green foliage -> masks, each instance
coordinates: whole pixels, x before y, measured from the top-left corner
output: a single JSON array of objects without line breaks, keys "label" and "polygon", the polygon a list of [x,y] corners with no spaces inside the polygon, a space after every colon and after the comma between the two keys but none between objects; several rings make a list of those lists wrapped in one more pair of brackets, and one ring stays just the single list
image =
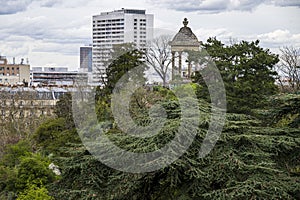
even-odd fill
[{"label": "green foliage", "polygon": [[[273,65],[278,61],[277,56],[259,47],[259,42],[243,42],[226,47],[219,41],[215,39],[209,39],[205,47],[216,63],[225,83],[230,111],[245,114],[228,113],[222,134],[210,154],[203,158],[199,158],[199,153],[210,123],[212,107],[208,102],[203,99],[199,100],[200,123],[197,130],[195,139],[189,149],[171,165],[153,172],[135,174],[118,171],[108,167],[92,156],[82,144],[66,144],[66,141],[71,142],[77,141],[67,125],[68,114],[61,113],[63,118],[47,121],[35,132],[34,139],[40,149],[48,154],[55,152],[54,161],[59,164],[62,174],[61,178],[56,181],[52,172],[47,169],[49,161],[38,155],[22,156],[15,171],[5,166],[0,167],[0,174],[1,180],[8,176],[10,182],[1,181],[0,186],[4,188],[9,188],[13,179],[20,197],[33,196],[38,194],[45,195],[45,199],[50,198],[44,188],[46,186],[51,196],[56,199],[134,199],[138,200],[169,199],[300,199],[300,157],[299,96],[284,96],[265,102],[266,96],[275,93]],[[132,95],[129,108],[131,117],[139,125],[146,126],[150,123],[149,110],[153,105],[160,104],[165,110],[167,116],[162,128],[156,135],[146,138],[136,138],[122,132],[115,123],[111,114],[110,96],[118,80],[131,69],[140,64],[140,52],[130,51],[123,52],[124,48],[114,50],[118,57],[110,62],[112,68],[108,70],[107,85],[102,89],[98,88],[96,99],[96,108],[99,122],[98,126],[88,127],[89,135],[81,134],[82,137],[99,137],[98,128],[103,128],[108,139],[122,149],[133,152],[152,152],[164,146],[171,141],[178,132],[181,119],[181,103],[189,105],[191,101],[186,94],[186,86],[177,86],[174,91],[181,91],[180,102],[172,91],[162,87],[146,88],[140,88]],[[195,82],[201,84],[192,84],[194,88],[202,98],[206,97],[207,89],[200,74],[196,74]],[[119,162],[113,153],[107,148],[106,159]],[[251,108],[260,108],[260,115],[252,116],[246,114],[252,112]],[[105,146],[107,141],[103,140],[96,140],[95,145]],[[195,109],[188,110],[191,120],[196,117],[192,114]],[[188,122],[183,125],[183,131],[192,125]],[[170,150],[176,152],[178,145]],[[149,165],[160,160],[151,160]],[[268,105],[267,109],[262,109],[264,105]],[[146,135],[148,130],[144,129]]]},{"label": "green foliage", "polygon": [[73,119],[72,110],[72,97],[70,93],[67,93],[62,96],[56,104],[54,112],[57,116],[59,118],[63,118],[66,120],[66,124],[67,128],[74,128],[75,126]]},{"label": "green foliage", "polygon": [[30,143],[29,142],[25,140],[22,140],[15,144],[7,145],[4,151],[4,155],[1,160],[1,165],[7,166],[9,167],[13,167],[19,164],[20,162],[21,157],[27,156],[32,152],[32,148]]},{"label": "green foliage", "polygon": [[18,179],[18,167],[20,164],[23,157],[30,156],[32,150],[31,146],[29,142],[25,140],[22,140],[15,144],[8,145],[5,147],[4,154],[0,161],[0,199],[11,198],[15,195],[18,190],[15,184]]},{"label": "green foliage", "polygon": [[17,200],[53,200],[55,199],[48,195],[48,190],[44,187],[37,187],[36,185],[32,184],[30,184],[27,189],[23,192],[19,194]]},{"label": "green foliage", "polygon": [[[225,85],[228,109],[229,112],[250,113],[251,109],[256,108],[262,108],[264,104],[267,95],[275,94],[278,88],[275,84],[275,77],[277,74],[274,69],[274,65],[279,61],[278,55],[273,54],[267,49],[259,48],[259,41],[251,42],[242,41],[232,45],[226,46],[215,38],[209,38],[204,46],[206,50],[215,63],[220,72]],[[200,84],[205,88],[207,88],[199,72],[195,74],[194,81]],[[200,95],[205,98],[209,98],[209,95],[205,89]]]},{"label": "green foliage", "polygon": [[[299,172],[300,160],[300,130],[295,128],[289,128],[267,127],[263,121],[248,115],[240,114],[227,114],[224,130],[216,145],[210,154],[204,158],[199,158],[198,154],[210,120],[211,106],[204,101],[198,101],[201,115],[200,124],[195,140],[187,152],[172,164],[162,169],[153,172],[136,174],[121,172],[110,168],[98,161],[81,145],[76,145],[62,150],[66,153],[64,157],[59,158],[62,169],[62,179],[52,185],[49,189],[51,195],[58,199],[137,199],[141,200],[156,199],[286,199],[300,199],[300,176]],[[123,149],[135,152],[150,152],[162,147],[172,139],[177,130],[180,117],[180,106],[176,100],[162,101],[160,100],[168,115],[167,121],[159,134],[149,138],[135,138],[116,130],[107,132],[109,139]],[[147,98],[143,96],[144,91],[140,91],[138,100]],[[114,159],[114,155],[110,155],[108,150],[108,158]],[[147,114],[142,117],[147,118]]]},{"label": "green foliage", "polygon": [[77,143],[81,141],[80,140],[79,137],[75,128],[70,128],[69,130],[69,124],[65,118],[57,118],[55,119],[51,119],[43,123],[36,131],[33,135],[33,138],[40,149],[41,151],[47,155],[53,153],[57,153],[59,148],[64,146],[69,142]]},{"label": "green foliage", "polygon": [[[6,194],[10,191],[16,191],[15,184],[15,183],[17,179],[17,169],[15,168],[11,168],[6,166],[0,165],[0,193],[2,193]],[[0,195],[0,199],[2,199],[1,196],[1,194]]]},{"label": "green foliage", "polygon": [[99,121],[112,120],[113,118],[111,111],[110,102],[110,95],[106,95],[108,96],[102,97],[97,101],[96,106],[96,114],[98,117],[98,119]]},{"label": "green foliage", "polygon": [[274,95],[269,97],[266,102],[266,105],[265,109],[255,109],[254,112],[255,116],[264,121],[265,124],[273,127],[277,127],[281,128],[285,127],[294,128],[300,128],[300,94],[277,94],[279,95]]},{"label": "green foliage", "polygon": [[4,154],[0,161],[0,194],[0,199],[7,197],[8,199],[9,194],[13,196],[17,189],[15,184],[18,178],[17,177],[18,170],[17,166],[20,164],[23,157],[30,156],[32,150],[29,142],[25,140],[22,140],[15,144],[8,145],[5,147]]},{"label": "green foliage", "polygon": [[143,53],[135,48],[133,44],[122,44],[120,45],[115,45],[113,48],[112,53],[112,57],[108,62],[105,72],[105,77],[103,81],[105,85],[103,89],[98,89],[97,97],[96,98],[98,99],[102,97],[106,97],[106,95],[110,95],[115,87],[116,83],[120,80],[121,77],[125,75],[128,76],[128,72],[132,69],[136,67],[141,66],[142,68],[141,70],[135,71],[135,73],[130,75],[132,75],[134,80],[138,80],[145,81],[143,78],[145,69],[146,69],[146,65],[142,62],[142,59]]},{"label": "green foliage", "polygon": [[55,180],[55,176],[52,171],[48,169],[48,165],[50,164],[50,160],[39,155],[34,153],[30,152],[31,149],[26,141],[21,141],[14,145],[10,145],[7,149],[6,153],[1,161],[0,170],[0,197],[4,199],[6,198],[10,199],[20,192],[22,192],[27,189],[28,184],[34,184],[38,186],[44,185],[49,183]]},{"label": "green foliage", "polygon": [[18,190],[18,191],[22,191],[26,189],[29,183],[30,184],[34,184],[38,186],[38,187],[52,182],[56,179],[54,174],[48,167],[50,163],[50,160],[37,154],[30,154],[32,155],[26,157],[22,157],[21,160],[19,167],[18,165],[17,179],[15,185]]},{"label": "green foliage", "polygon": [[[96,90],[96,112],[99,121],[112,120],[112,116],[110,104],[111,99],[111,95],[117,83],[123,75],[128,77],[131,76],[133,82],[141,82],[145,81],[144,77],[144,73],[146,66],[142,61],[142,57],[143,53],[135,48],[133,44],[129,43],[130,44],[122,44],[114,46],[112,52],[112,58],[106,63],[107,67],[105,71],[105,76],[102,81],[104,84],[103,88],[98,87]],[[133,73],[127,73],[132,69],[133,69],[139,66],[142,69],[137,70]]]},{"label": "green foliage", "polygon": [[275,109],[271,109],[272,115],[272,121],[281,127],[286,126],[294,128],[300,128],[300,94],[290,94],[286,95],[276,96],[270,98],[270,102],[271,106]]}]

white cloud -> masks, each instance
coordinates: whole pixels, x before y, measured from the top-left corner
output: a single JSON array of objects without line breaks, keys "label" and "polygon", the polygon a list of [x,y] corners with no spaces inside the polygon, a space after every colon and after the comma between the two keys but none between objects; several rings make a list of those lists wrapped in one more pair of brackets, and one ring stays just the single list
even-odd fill
[{"label": "white cloud", "polygon": [[190,21],[189,25],[197,36],[199,40],[206,41],[208,37],[216,36],[220,40],[225,43],[229,42],[232,38],[239,40],[251,40],[260,39],[261,43],[265,47],[277,48],[286,44],[290,45],[299,45],[300,41],[299,34],[300,27],[297,20],[300,16],[298,0],[186,0],[125,0],[104,1],[94,0],[74,0],[70,1],[56,0],[0,0],[0,18],[1,24],[0,37],[3,38],[0,44],[0,53],[10,58],[15,57],[19,60],[28,57],[32,66],[40,66],[51,63],[57,63],[57,65],[78,67],[79,47],[85,44],[91,43],[92,32],[92,16],[101,12],[123,8],[146,9],[148,13],[154,14],[154,24],[160,31],[175,35],[182,25],[183,18],[187,17]]},{"label": "white cloud", "polygon": [[264,44],[274,48],[278,48],[284,46],[289,46],[291,45],[300,48],[300,34],[298,33],[292,33],[288,30],[284,30],[278,29],[271,32],[257,35],[257,38],[263,42]]},{"label": "white cloud", "polygon": [[228,11],[232,11],[236,10],[243,11],[252,11],[260,5],[263,4],[269,4],[277,6],[281,6],[285,7],[294,6],[300,7],[300,3],[299,0],[192,0],[188,1],[184,0],[146,0],[151,4],[155,4],[155,5],[179,11],[189,12],[212,13],[218,13]]},{"label": "white cloud", "polygon": [[292,6],[300,7],[300,1],[298,0],[274,0],[272,1],[271,2],[271,3],[277,6],[287,7]]},{"label": "white cloud", "polygon": [[0,0],[0,15],[14,14],[18,12],[20,12],[26,10],[28,6],[33,0]]},{"label": "white cloud", "polygon": [[205,43],[207,39],[211,37],[215,37],[220,40],[222,41],[226,41],[230,39],[231,38],[233,38],[234,34],[234,33],[224,28],[210,29],[201,28],[193,31],[198,38],[198,40],[203,41],[201,42]]},{"label": "white cloud", "polygon": [[191,1],[179,0],[149,0],[147,1],[157,5],[180,11],[188,12],[192,12],[196,11],[204,13],[217,13],[225,11],[238,10],[246,10],[250,11],[257,7],[258,5],[262,3],[263,0],[209,0],[195,0]]}]

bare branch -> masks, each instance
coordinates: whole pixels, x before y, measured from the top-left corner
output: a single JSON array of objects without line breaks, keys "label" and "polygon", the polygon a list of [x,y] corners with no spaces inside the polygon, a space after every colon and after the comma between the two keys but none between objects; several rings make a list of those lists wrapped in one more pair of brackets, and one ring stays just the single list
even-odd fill
[{"label": "bare branch", "polygon": [[148,44],[145,55],[145,59],[147,64],[155,70],[162,80],[163,81],[163,85],[165,86],[167,82],[167,76],[169,68],[170,65],[172,61],[172,57],[171,48],[169,44],[172,38],[168,35],[163,35],[154,39]]},{"label": "bare branch", "polygon": [[281,59],[280,63],[277,67],[278,72],[281,77],[279,82],[284,86],[289,88],[288,89],[289,91],[294,92],[300,91],[300,49],[296,49],[295,47],[288,47],[286,46],[280,49],[281,53],[280,59]]}]

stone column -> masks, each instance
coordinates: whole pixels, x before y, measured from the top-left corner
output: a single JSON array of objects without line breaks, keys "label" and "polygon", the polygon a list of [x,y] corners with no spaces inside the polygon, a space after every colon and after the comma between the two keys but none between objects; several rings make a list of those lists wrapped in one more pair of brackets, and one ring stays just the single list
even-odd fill
[{"label": "stone column", "polygon": [[188,61],[188,78],[192,77],[191,76],[191,63],[192,62]]},{"label": "stone column", "polygon": [[175,72],[175,52],[172,52],[172,80],[174,80]]},{"label": "stone column", "polygon": [[181,78],[182,64],[182,52],[179,52],[179,75]]}]

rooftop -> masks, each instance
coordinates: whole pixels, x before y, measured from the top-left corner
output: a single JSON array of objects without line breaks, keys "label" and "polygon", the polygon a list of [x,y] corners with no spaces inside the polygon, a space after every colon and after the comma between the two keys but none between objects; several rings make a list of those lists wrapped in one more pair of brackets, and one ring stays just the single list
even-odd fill
[{"label": "rooftop", "polygon": [[184,25],[174,37],[172,41],[170,43],[171,46],[185,46],[198,47],[200,46],[200,42],[198,40],[196,36],[192,31],[190,27],[186,26],[188,25],[188,21],[187,18],[184,18],[183,25]]},{"label": "rooftop", "polygon": [[114,13],[119,13],[134,14],[140,14],[144,15],[146,12],[146,10],[132,9],[126,9],[122,8],[121,10],[115,10],[111,12],[102,12],[101,15],[106,15]]}]

